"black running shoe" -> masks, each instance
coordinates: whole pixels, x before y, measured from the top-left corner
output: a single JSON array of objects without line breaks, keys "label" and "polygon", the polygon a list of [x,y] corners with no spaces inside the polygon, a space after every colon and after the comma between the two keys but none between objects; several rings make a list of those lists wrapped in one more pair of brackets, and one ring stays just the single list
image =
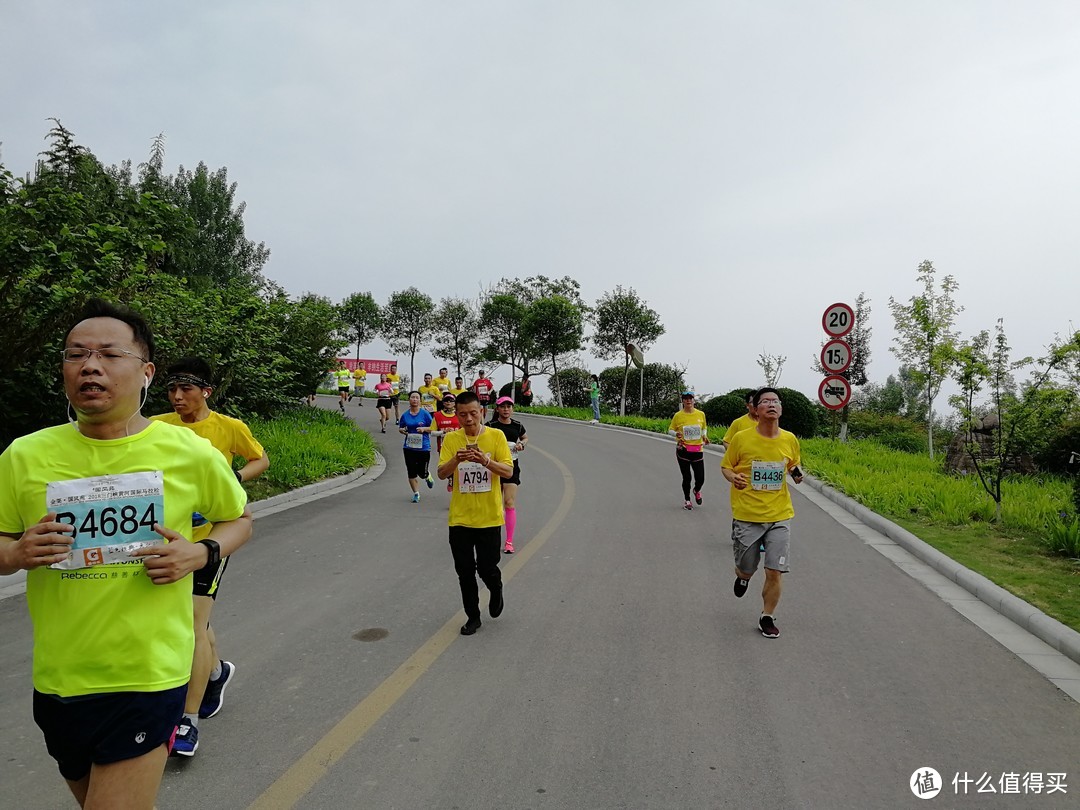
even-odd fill
[{"label": "black running shoe", "polygon": [[738,577],[734,580],[733,590],[736,597],[741,598],[746,593],[749,584],[749,580]]},{"label": "black running shoe", "polygon": [[779,637],[780,632],[772,616],[764,614],[759,618],[759,627],[761,634],[767,638],[774,639]]}]

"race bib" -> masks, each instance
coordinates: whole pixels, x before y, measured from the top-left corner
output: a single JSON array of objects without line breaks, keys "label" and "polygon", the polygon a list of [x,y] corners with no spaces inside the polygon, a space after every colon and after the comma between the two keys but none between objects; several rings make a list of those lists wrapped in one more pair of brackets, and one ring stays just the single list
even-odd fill
[{"label": "race bib", "polygon": [[684,443],[697,444],[701,442],[702,436],[702,430],[700,425],[684,425],[682,428],[682,435]]},{"label": "race bib", "polygon": [[517,451],[512,448],[510,452],[512,461],[517,461],[518,459],[518,451]]},{"label": "race bib", "polygon": [[74,525],[73,544],[67,559],[51,565],[53,569],[70,570],[105,564],[141,564],[142,560],[128,557],[131,551],[165,542],[153,529],[154,523],[164,523],[163,476],[161,471],[111,475],[49,483],[46,490],[48,511],[57,513],[57,521]]},{"label": "race bib", "polygon": [[786,470],[786,463],[782,461],[762,461],[754,460],[751,464],[751,488],[760,491],[771,491],[780,490],[784,482],[784,477]]},{"label": "race bib", "polygon": [[477,388],[477,392],[479,396],[488,396],[491,390],[489,386],[481,384]]},{"label": "race bib", "polygon": [[490,492],[492,487],[490,470],[478,463],[472,462],[463,462],[457,467],[459,493],[474,494]]},{"label": "race bib", "polygon": [[423,447],[423,435],[419,433],[410,433],[406,435],[405,447],[410,449],[421,450]]}]

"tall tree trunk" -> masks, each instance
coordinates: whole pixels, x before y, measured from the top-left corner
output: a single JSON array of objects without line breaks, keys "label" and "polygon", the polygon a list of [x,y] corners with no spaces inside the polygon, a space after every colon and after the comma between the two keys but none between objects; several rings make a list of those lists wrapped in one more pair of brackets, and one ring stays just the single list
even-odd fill
[{"label": "tall tree trunk", "polygon": [[561,385],[557,373],[557,365],[555,355],[552,355],[553,369],[552,378],[554,378],[557,403],[560,408],[563,407],[563,399],[561,395]]}]

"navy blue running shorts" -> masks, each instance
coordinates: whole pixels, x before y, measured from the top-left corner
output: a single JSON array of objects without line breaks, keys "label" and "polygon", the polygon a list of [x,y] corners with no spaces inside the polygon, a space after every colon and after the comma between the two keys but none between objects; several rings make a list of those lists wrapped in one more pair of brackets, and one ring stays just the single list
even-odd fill
[{"label": "navy blue running shorts", "polygon": [[65,698],[33,691],[33,717],[43,733],[49,754],[57,761],[60,773],[66,780],[77,781],[88,775],[93,764],[107,764],[135,758],[151,752],[164,744],[171,747],[179,721],[182,717],[187,689],[187,684],[169,690],[154,692],[120,692]]}]

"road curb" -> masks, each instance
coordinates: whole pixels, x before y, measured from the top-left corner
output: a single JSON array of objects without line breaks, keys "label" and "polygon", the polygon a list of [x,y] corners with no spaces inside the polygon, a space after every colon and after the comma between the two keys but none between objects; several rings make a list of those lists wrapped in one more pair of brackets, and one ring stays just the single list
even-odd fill
[{"label": "road curb", "polygon": [[[1043,641],[1076,663],[1080,664],[1080,633],[1065,625],[981,575],[964,566],[928,544],[912,533],[817,479],[806,474],[804,482],[865,524],[893,541],[917,558],[970,593],[986,605]],[[599,427],[674,440],[665,434],[618,425],[606,425],[601,422]],[[520,416],[576,422],[588,427],[598,427],[587,422],[548,415],[521,413]],[[724,452],[706,447],[706,451],[721,457]]]},{"label": "road curb", "polygon": [[[306,503],[318,498],[328,496],[340,490],[353,488],[365,485],[377,479],[386,469],[385,457],[377,451],[375,461],[371,467],[357,469],[350,473],[321,481],[262,500],[250,503],[251,513],[256,517],[261,513],[276,512]],[[22,570],[10,575],[0,575],[0,600],[12,596],[23,593],[25,589],[26,570]]]}]

